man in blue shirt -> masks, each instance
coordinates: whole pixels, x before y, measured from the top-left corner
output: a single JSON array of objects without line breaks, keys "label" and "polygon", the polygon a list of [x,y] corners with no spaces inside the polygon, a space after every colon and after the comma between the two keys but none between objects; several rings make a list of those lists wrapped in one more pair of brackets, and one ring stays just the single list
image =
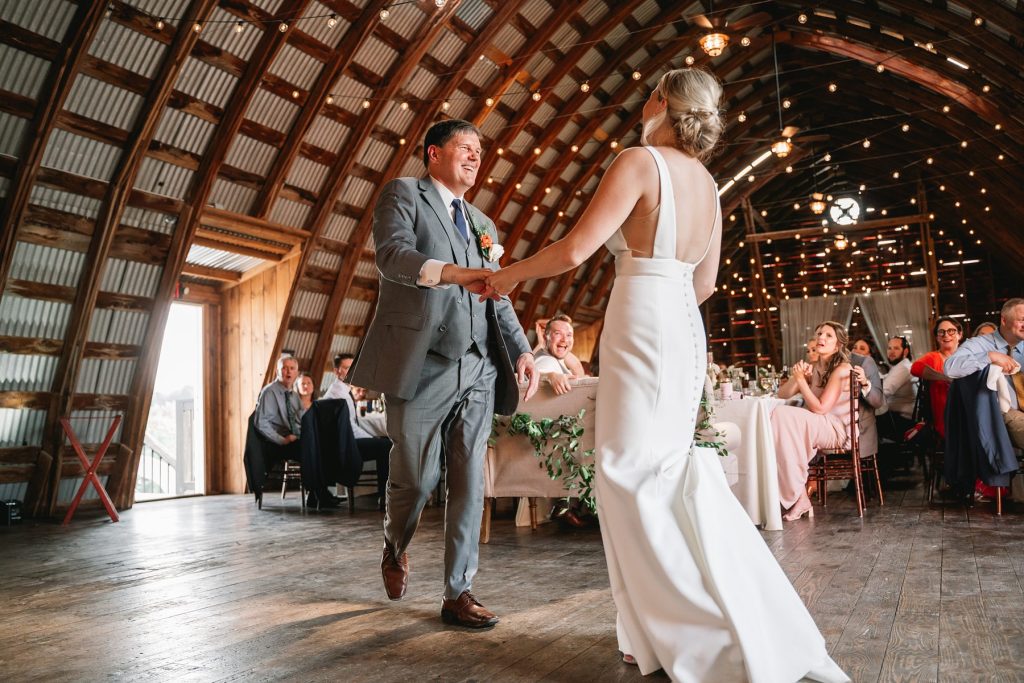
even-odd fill
[{"label": "man in blue shirt", "polygon": [[1012,298],[1002,306],[999,328],[993,333],[971,338],[960,345],[956,352],[945,361],[944,369],[947,376],[954,379],[967,376],[983,368],[993,364],[1001,367],[1011,385],[1010,400],[1011,408],[1003,415],[1011,440],[1016,448],[1024,448],[1024,377],[1021,373],[1021,367],[1024,360],[1024,298]]}]

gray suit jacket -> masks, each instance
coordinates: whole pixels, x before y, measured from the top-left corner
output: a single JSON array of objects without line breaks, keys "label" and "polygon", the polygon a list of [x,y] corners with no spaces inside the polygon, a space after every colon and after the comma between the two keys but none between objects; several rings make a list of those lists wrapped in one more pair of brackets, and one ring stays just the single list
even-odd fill
[{"label": "gray suit jacket", "polygon": [[[442,288],[421,287],[416,284],[421,268],[429,258],[468,267],[498,269],[498,264],[485,261],[473,234],[469,243],[459,235],[430,177],[393,179],[384,187],[374,211],[373,231],[380,282],[380,293],[375,314],[349,376],[351,384],[409,400],[417,394],[426,355],[432,353],[455,361],[475,345],[488,350],[498,370],[494,411],[504,414],[515,412],[518,401],[513,362],[531,349],[509,299],[480,303],[477,296],[457,286]],[[493,222],[468,202],[466,206],[470,227],[482,228],[496,244],[498,237]]]},{"label": "gray suit jacket", "polygon": [[878,438],[875,414],[875,410],[879,409],[886,404],[882,387],[882,382],[877,363],[870,357],[850,353],[851,365],[863,367],[867,378],[871,384],[871,388],[867,395],[862,393],[860,399],[860,450],[862,457],[877,454],[878,450]]}]

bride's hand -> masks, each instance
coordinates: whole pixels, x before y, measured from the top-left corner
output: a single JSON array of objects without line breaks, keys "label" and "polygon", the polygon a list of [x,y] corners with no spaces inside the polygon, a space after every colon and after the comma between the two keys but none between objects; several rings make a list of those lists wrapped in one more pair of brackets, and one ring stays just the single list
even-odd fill
[{"label": "bride's hand", "polygon": [[487,298],[498,299],[509,294],[519,282],[508,270],[499,270],[491,273],[486,276],[485,280],[487,288],[481,297],[481,301]]}]

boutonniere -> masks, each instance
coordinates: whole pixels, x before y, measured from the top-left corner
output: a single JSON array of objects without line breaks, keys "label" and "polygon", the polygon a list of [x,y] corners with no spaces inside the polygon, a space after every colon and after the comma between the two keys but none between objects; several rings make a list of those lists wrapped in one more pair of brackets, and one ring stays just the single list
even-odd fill
[{"label": "boutonniere", "polygon": [[486,260],[493,263],[498,261],[504,253],[504,248],[501,244],[495,243],[490,235],[485,228],[479,227],[476,222],[471,220],[470,225],[473,232],[476,236],[478,246],[482,254]]}]

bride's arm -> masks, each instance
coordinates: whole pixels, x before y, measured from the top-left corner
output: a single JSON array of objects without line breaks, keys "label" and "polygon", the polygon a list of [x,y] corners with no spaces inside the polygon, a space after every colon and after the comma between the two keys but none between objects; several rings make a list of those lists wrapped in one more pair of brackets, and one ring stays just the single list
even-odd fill
[{"label": "bride's arm", "polygon": [[543,277],[550,277],[577,267],[593,254],[626,220],[649,183],[645,182],[654,169],[654,161],[650,153],[641,148],[632,148],[622,152],[612,163],[601,180],[593,198],[577,223],[565,237],[530,257],[503,268],[488,278],[490,284],[499,294],[507,294],[518,282]]}]

